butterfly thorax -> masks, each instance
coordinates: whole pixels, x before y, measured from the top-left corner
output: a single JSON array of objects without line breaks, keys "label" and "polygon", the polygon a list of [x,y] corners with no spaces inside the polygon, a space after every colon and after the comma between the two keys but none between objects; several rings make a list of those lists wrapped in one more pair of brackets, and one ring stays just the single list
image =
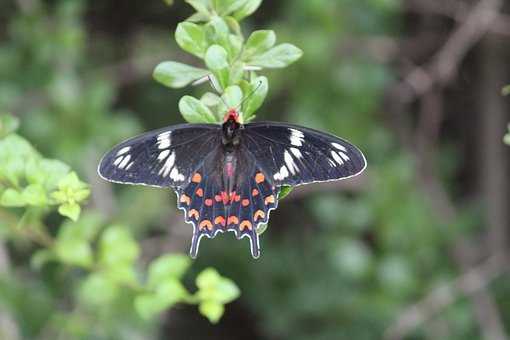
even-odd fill
[{"label": "butterfly thorax", "polygon": [[222,126],[222,142],[227,152],[232,152],[236,146],[238,146],[240,142],[240,132],[243,128],[243,126],[240,122],[238,112],[234,109],[230,109],[225,116],[224,122]]}]

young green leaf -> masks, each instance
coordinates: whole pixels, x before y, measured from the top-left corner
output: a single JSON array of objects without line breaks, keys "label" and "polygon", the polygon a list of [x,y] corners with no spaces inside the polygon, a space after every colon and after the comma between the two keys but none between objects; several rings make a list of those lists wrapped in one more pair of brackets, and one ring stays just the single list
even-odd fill
[{"label": "young green leaf", "polygon": [[23,200],[28,204],[34,206],[42,206],[46,205],[48,201],[46,193],[43,186],[38,184],[29,184],[22,192]]},{"label": "young green leaf", "polygon": [[0,117],[0,138],[2,138],[16,131],[19,126],[19,119],[16,117],[9,114],[1,114]]},{"label": "young green leaf", "polygon": [[222,96],[225,102],[228,106],[229,107],[224,107],[223,101],[222,103],[221,101],[220,107],[221,107],[220,111],[225,112],[229,109],[238,107],[241,102],[242,102],[243,98],[243,92],[239,86],[235,85],[226,88],[223,95]]},{"label": "young green leaf", "polygon": [[206,76],[210,73],[208,70],[203,69],[180,63],[171,61],[167,61],[159,64],[155,69],[153,73],[153,76],[155,80],[168,87],[175,88],[181,88],[186,86],[196,80]]},{"label": "young green leaf", "polygon": [[75,203],[68,202],[59,206],[58,211],[61,215],[69,218],[73,221],[77,221],[81,212],[81,208],[79,204]]},{"label": "young green leaf", "polygon": [[207,41],[204,27],[190,22],[183,22],[178,25],[175,34],[175,38],[179,46],[184,50],[198,57],[203,58],[207,49],[208,45]]},{"label": "young green leaf", "polygon": [[200,302],[199,309],[200,313],[206,317],[207,317],[210,322],[214,324],[218,322],[222,316],[224,312],[224,305],[215,301],[205,301],[201,303]]},{"label": "young green leaf", "polygon": [[245,96],[247,96],[243,105],[242,110],[246,123],[247,122],[254,118],[254,113],[261,107],[267,95],[268,91],[268,81],[266,77],[262,76],[254,78],[251,82],[243,81],[240,84],[243,92]]},{"label": "young green leaf", "polygon": [[169,279],[181,279],[190,266],[191,262],[188,256],[182,255],[173,254],[173,255],[168,254],[162,256],[151,263],[148,270],[148,287],[153,288],[162,282]]},{"label": "young green leaf", "polygon": [[276,36],[273,30],[259,30],[253,32],[249,37],[245,45],[243,55],[243,60],[249,60],[253,57],[264,53],[274,46],[276,42]]},{"label": "young green leaf", "polygon": [[185,2],[189,4],[196,10],[201,14],[210,18],[212,6],[212,1],[214,0],[185,0]]},{"label": "young green leaf", "polygon": [[26,205],[27,204],[22,194],[18,191],[14,189],[10,188],[7,188],[2,194],[0,200],[0,205],[4,206],[5,207],[22,207]]},{"label": "young green leaf", "polygon": [[112,302],[121,292],[120,287],[116,283],[112,281],[102,273],[91,273],[80,286],[79,291],[79,298],[84,304],[95,307],[100,307]]},{"label": "young green leaf", "polygon": [[135,299],[135,308],[138,314],[144,319],[148,320],[153,318],[165,310],[171,307],[176,303],[186,298],[189,294],[179,281],[173,279],[169,279],[158,286],[155,293],[148,293],[139,295]]},{"label": "young green leaf", "polygon": [[205,61],[208,68],[212,70],[215,76],[223,89],[227,87],[229,83],[229,71],[228,54],[226,50],[222,47],[218,45],[212,45],[207,51],[205,57]]},{"label": "young green leaf", "polygon": [[216,12],[221,16],[226,16],[237,10],[241,9],[250,0],[214,0],[215,8]]},{"label": "young green leaf", "polygon": [[281,68],[285,67],[298,60],[303,54],[301,50],[294,45],[285,43],[277,46],[262,54],[253,57],[246,62],[250,65],[257,66],[267,68]]},{"label": "young green leaf", "polygon": [[189,96],[183,96],[179,102],[179,109],[182,115],[187,122],[192,123],[204,123],[202,122],[211,123],[215,123],[216,119],[214,115],[209,108],[205,105],[199,100],[193,97]]},{"label": "young green leaf", "polygon": [[58,258],[63,262],[69,264],[87,268],[91,266],[93,262],[93,254],[89,243],[81,239],[75,238],[58,238],[55,247],[55,252]]},{"label": "young green leaf", "polygon": [[239,9],[232,14],[232,17],[239,21],[254,13],[258,8],[262,2],[262,0],[249,0]]}]

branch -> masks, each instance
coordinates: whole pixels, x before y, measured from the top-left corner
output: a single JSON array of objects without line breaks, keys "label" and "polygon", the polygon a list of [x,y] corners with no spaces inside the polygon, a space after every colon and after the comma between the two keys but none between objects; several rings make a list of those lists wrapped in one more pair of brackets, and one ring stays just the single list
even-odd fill
[{"label": "branch", "polygon": [[[472,296],[484,289],[494,280],[504,274],[510,271],[510,259],[506,254],[501,253],[494,255],[478,266],[472,268],[450,282],[442,285],[431,291],[427,296],[417,303],[412,305],[404,310],[394,325],[387,329],[384,337],[387,339],[401,339],[406,335],[421,325],[426,323],[446,308],[454,303],[461,297],[461,293],[467,296]],[[490,339],[497,339],[497,337],[490,337]]]}]

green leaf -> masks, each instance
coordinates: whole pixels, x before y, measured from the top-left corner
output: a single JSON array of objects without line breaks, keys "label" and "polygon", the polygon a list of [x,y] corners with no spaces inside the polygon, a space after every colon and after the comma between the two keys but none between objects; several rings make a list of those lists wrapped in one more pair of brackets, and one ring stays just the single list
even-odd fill
[{"label": "green leaf", "polygon": [[207,49],[208,45],[206,38],[205,31],[204,27],[190,22],[183,22],[178,25],[175,34],[175,38],[179,46],[184,50],[198,57],[203,58]]},{"label": "green leaf", "polygon": [[38,250],[31,256],[30,261],[30,265],[32,268],[36,270],[40,270],[45,264],[52,260],[56,259],[56,255],[54,253],[51,249],[42,249]]},{"label": "green leaf", "polygon": [[211,13],[212,5],[211,0],[185,0],[185,2],[189,4],[196,10],[200,13],[205,16],[210,17]]},{"label": "green leaf", "polygon": [[43,159],[32,159],[26,163],[25,171],[25,175],[28,183],[33,184],[43,184],[46,190],[52,190],[56,188],[61,180],[69,174],[70,168],[69,166],[62,162],[57,160]]},{"label": "green leaf", "polygon": [[222,16],[225,16],[230,14],[233,12],[238,10],[244,6],[248,1],[249,0],[214,0],[215,5],[215,9],[218,14]]},{"label": "green leaf", "polygon": [[58,238],[55,247],[55,252],[58,258],[63,262],[72,265],[88,268],[92,265],[93,261],[93,254],[90,246],[88,242],[84,240],[76,238]]},{"label": "green leaf", "polygon": [[24,199],[23,195],[18,191],[14,189],[10,188],[8,188],[3,192],[1,197],[0,199],[0,203],[2,206],[9,207],[22,207],[26,205],[27,204]]},{"label": "green leaf", "polygon": [[504,137],[504,143],[508,145],[510,145],[510,134],[506,134]]},{"label": "green leaf", "polygon": [[[121,226],[111,226],[103,232],[99,244],[99,260],[101,265],[111,270],[115,269],[117,267],[128,266],[132,265],[139,255],[139,248],[138,244],[134,239],[130,232],[125,228]],[[119,270],[123,271],[124,269]]]},{"label": "green leaf", "polygon": [[197,293],[198,296],[201,301],[215,301],[224,304],[230,302],[239,297],[240,293],[239,289],[235,283],[231,280],[220,276],[216,270],[212,268],[207,268],[198,275],[196,279],[196,284],[199,289]]},{"label": "green leaf", "polygon": [[175,3],[174,2],[173,0],[163,0],[167,6],[171,6]]},{"label": "green leaf", "polygon": [[212,45],[206,52],[205,60],[207,67],[214,71],[222,70],[229,67],[227,51],[222,47],[218,45]]},{"label": "green leaf", "polygon": [[43,186],[38,184],[32,184],[28,186],[22,191],[23,200],[28,204],[34,206],[43,206],[47,204],[48,202],[47,196]]},{"label": "green leaf", "polygon": [[267,223],[262,223],[264,224],[259,224],[257,227],[256,231],[258,235],[262,235],[267,229],[268,225]]},{"label": "green leaf", "polygon": [[181,279],[191,264],[191,261],[188,256],[182,255],[164,255],[159,258],[153,261],[150,265],[148,271],[148,287],[153,288],[162,282],[169,279]]},{"label": "green leaf", "polygon": [[207,76],[210,72],[207,70],[176,62],[167,61],[159,64],[155,69],[153,73],[153,76],[155,80],[168,87],[175,88],[181,88],[186,86],[194,81],[203,77]]},{"label": "green leaf", "polygon": [[222,47],[218,45],[212,45],[207,51],[205,57],[205,61],[208,68],[212,70],[220,85],[222,89],[226,88],[229,83],[229,78],[230,76],[229,71],[228,54],[226,50]]},{"label": "green leaf", "polygon": [[215,16],[206,24],[205,29],[206,37],[210,45],[217,44],[225,46],[228,43],[229,27],[225,20],[219,16]]},{"label": "green leaf", "polygon": [[200,101],[205,105],[209,107],[213,107],[218,105],[221,103],[221,99],[220,98],[217,94],[211,92],[207,92],[201,97]]},{"label": "green leaf", "polygon": [[278,199],[281,200],[290,194],[290,193],[293,189],[293,187],[292,186],[288,186],[284,185],[285,186],[281,186],[281,190]]},{"label": "green leaf", "polygon": [[205,301],[201,303],[200,302],[199,309],[200,313],[208,318],[209,321],[214,324],[218,322],[224,313],[224,308],[223,304],[213,301]]},{"label": "green leaf", "polygon": [[184,119],[190,123],[215,123],[216,119],[214,115],[208,107],[204,105],[201,101],[193,97],[189,96],[183,96],[179,102],[179,109]]},{"label": "green leaf", "polygon": [[189,296],[188,292],[178,280],[174,279],[170,279],[160,284],[157,288],[155,293],[141,294],[135,298],[135,308],[138,314],[144,319],[148,320],[156,316],[165,310],[171,307]]},{"label": "green leaf", "polygon": [[276,36],[273,30],[259,30],[253,32],[248,39],[245,46],[243,54],[243,59],[248,60],[253,57],[264,53],[274,46],[276,42]]},{"label": "green leaf", "polygon": [[61,205],[60,205],[58,209],[59,214],[63,216],[67,217],[74,221],[77,221],[81,212],[81,208],[79,204],[75,203],[65,203]]},{"label": "green leaf", "polygon": [[246,96],[245,101],[243,104],[242,111],[245,121],[248,122],[254,117],[254,113],[261,107],[264,102],[268,92],[268,79],[263,76],[254,78],[249,84],[247,81],[243,81],[240,83],[244,94]]},{"label": "green leaf", "polygon": [[58,184],[58,188],[62,190],[79,190],[88,188],[88,185],[80,180],[75,172],[70,172],[70,173],[60,180]]},{"label": "green leaf", "polygon": [[224,101],[228,106],[229,107],[225,107],[225,105],[222,100],[220,106],[220,111],[224,112],[225,114],[227,110],[231,108],[235,108],[239,106],[243,99],[243,92],[239,86],[235,85],[226,88],[222,96]]},{"label": "green leaf", "polygon": [[79,297],[82,303],[93,306],[100,307],[110,304],[120,295],[120,288],[117,284],[101,273],[92,273],[82,283],[79,290]]},{"label": "green leaf", "polygon": [[508,86],[503,87],[502,91],[502,95],[506,96],[510,95],[510,85],[506,85]]},{"label": "green leaf", "polygon": [[255,12],[258,8],[262,2],[262,0],[249,0],[239,9],[232,14],[232,15],[236,20],[240,21],[248,16],[249,16]]},{"label": "green leaf", "polygon": [[0,138],[2,138],[14,132],[18,129],[19,125],[19,119],[16,117],[12,115],[8,114],[0,114]]},{"label": "green leaf", "polygon": [[260,55],[257,55],[247,61],[248,64],[252,66],[258,66],[268,68],[281,68],[285,67],[298,60],[304,54],[301,50],[294,45],[285,43],[286,44],[281,44]]}]

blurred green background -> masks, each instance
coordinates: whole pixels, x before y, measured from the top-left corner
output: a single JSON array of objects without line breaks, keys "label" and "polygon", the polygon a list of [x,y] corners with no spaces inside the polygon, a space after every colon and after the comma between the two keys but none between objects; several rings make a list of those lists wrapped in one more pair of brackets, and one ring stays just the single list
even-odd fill
[{"label": "blurred green background", "polygon": [[[508,147],[502,142],[509,121],[508,100],[500,91],[510,80],[510,21],[505,1],[367,0],[266,0],[254,14],[242,22],[242,30],[275,29],[279,42],[289,42],[303,49],[304,57],[286,69],[261,72],[270,79],[268,97],[256,118],[291,122],[328,131],[352,141],[364,151],[370,164],[364,176],[337,183],[317,184],[295,189],[272,214],[268,229],[261,237],[262,257],[252,260],[246,239],[237,242],[231,233],[202,242],[199,257],[183,277],[184,285],[193,292],[193,280],[204,268],[212,267],[239,286],[240,297],[225,307],[225,315],[213,325],[191,305],[179,303],[149,319],[141,317],[133,302],[138,287],[113,286],[98,279],[91,282],[87,265],[71,260],[33,259],[43,247],[19,230],[22,209],[0,207],[0,339],[500,339],[510,338],[509,213]],[[100,180],[95,171],[101,155],[113,145],[135,134],[184,121],[178,111],[178,101],[184,94],[202,95],[204,87],[170,90],[152,79],[153,68],[164,59],[197,64],[197,59],[180,50],[172,36],[177,24],[193,13],[192,8],[179,0],[170,7],[162,1],[9,0],[0,2],[0,113],[11,113],[21,121],[18,133],[29,141],[43,156],[68,163],[90,187],[91,195],[77,223],[85,233],[96,233],[107,224],[123,230],[111,247],[124,249],[133,277],[144,276],[148,263],[165,253],[187,254],[191,233],[175,206],[175,195],[168,190],[112,185]],[[53,211],[36,214],[56,239],[69,222]],[[91,250],[110,251],[102,242],[90,241]]]}]

